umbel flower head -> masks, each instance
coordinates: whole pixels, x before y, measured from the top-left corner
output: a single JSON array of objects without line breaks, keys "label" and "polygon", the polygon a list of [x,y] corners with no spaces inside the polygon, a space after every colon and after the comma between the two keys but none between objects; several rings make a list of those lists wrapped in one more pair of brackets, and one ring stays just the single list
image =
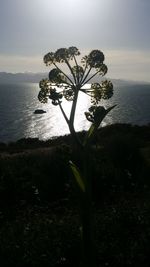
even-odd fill
[{"label": "umbel flower head", "polygon": [[49,73],[49,81],[52,83],[60,84],[61,83],[65,83],[66,80],[64,75],[63,75],[61,71],[56,68],[52,69]]},{"label": "umbel flower head", "polygon": [[73,46],[68,48],[68,52],[71,57],[78,56],[80,55],[80,51],[77,49],[79,48],[77,48]]},{"label": "umbel flower head", "polygon": [[91,86],[91,101],[93,104],[97,104],[99,103],[101,99],[108,99],[112,97],[113,95],[113,84],[109,81],[105,80],[100,83],[92,83]]},{"label": "umbel flower head", "polygon": [[94,126],[95,124],[96,128],[98,128],[100,124],[107,114],[108,113],[117,105],[112,106],[107,109],[106,109],[102,106],[97,106],[93,105],[89,108],[88,112],[85,112],[85,115],[88,121],[92,122]]},{"label": "umbel flower head", "polygon": [[87,120],[93,123],[99,123],[99,115],[105,113],[105,108],[102,106],[98,106],[98,107],[94,105],[93,105],[89,108],[89,112],[85,112],[85,117],[86,115]]},{"label": "umbel flower head", "polygon": [[46,65],[47,66],[48,66],[52,65],[55,61],[55,56],[53,52],[51,52],[47,53],[44,57],[43,60]]},{"label": "umbel flower head", "polygon": [[55,53],[55,58],[56,62],[57,62],[61,63],[66,62],[64,61],[69,59],[69,52],[67,48],[62,48],[58,49]]},{"label": "umbel flower head", "polygon": [[[113,85],[110,81],[106,80],[102,81],[92,82],[90,86],[86,86],[89,81],[97,75],[103,76],[107,73],[108,69],[104,62],[105,58],[103,52],[97,49],[91,51],[89,54],[82,57],[80,62],[76,59],[80,54],[79,49],[74,46],[67,48],[62,48],[58,49],[54,52],[47,53],[44,57],[44,63],[48,66],[55,66],[50,70],[48,79],[44,79],[39,83],[40,91],[38,97],[39,101],[45,103],[51,100],[53,105],[60,105],[64,97],[68,101],[76,101],[79,91],[91,97],[91,101],[93,113],[91,115],[91,111],[87,112],[86,117],[89,120],[95,120],[95,114],[98,114],[99,108],[97,109],[102,99],[108,99],[113,96]],[[66,65],[65,72],[62,68],[62,64]],[[96,107],[96,109],[93,108]]]},{"label": "umbel flower head", "polygon": [[99,50],[94,50],[92,51],[91,51],[87,58],[87,63],[90,67],[95,68],[97,68],[101,66],[102,65],[105,58],[104,59],[104,54]]}]

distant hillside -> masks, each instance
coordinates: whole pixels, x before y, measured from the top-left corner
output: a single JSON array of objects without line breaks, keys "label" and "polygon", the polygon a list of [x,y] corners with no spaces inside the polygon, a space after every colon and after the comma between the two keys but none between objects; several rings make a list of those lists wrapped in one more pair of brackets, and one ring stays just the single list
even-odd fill
[{"label": "distant hillside", "polygon": [[15,83],[38,83],[41,79],[46,78],[47,78],[48,73],[47,75],[47,73],[14,73],[0,72],[0,84],[6,83],[10,84]]},{"label": "distant hillside", "polygon": [[[0,72],[0,84],[6,84],[23,83],[39,83],[40,80],[44,78],[48,78],[48,72],[46,73],[14,73]],[[100,78],[102,77],[96,76],[98,77],[94,77],[91,81],[93,82],[97,82],[101,80],[108,79],[109,79],[113,82],[114,86],[134,84],[140,84],[138,83],[144,84],[147,82],[142,82],[130,81],[119,79],[112,79],[108,77]]]}]

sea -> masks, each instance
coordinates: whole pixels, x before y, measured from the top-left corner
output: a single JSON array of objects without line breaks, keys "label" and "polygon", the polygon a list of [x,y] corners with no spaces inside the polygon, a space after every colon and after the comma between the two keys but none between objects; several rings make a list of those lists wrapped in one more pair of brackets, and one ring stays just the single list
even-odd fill
[{"label": "sea", "polygon": [[[39,85],[36,83],[18,83],[16,84],[0,84],[0,142],[4,142],[6,143],[13,142],[22,138],[38,138],[41,140],[47,140],[55,137],[64,135],[69,133],[68,127],[64,119],[58,106],[53,106],[50,100],[47,104],[40,103],[38,99]],[[114,83],[114,96],[110,99],[101,101],[101,105],[106,108],[113,105],[117,105],[105,118],[100,127],[116,123],[129,123],[135,125],[145,125],[150,124],[150,84],[142,83],[126,82],[118,81]],[[90,127],[90,123],[86,119],[84,114],[90,106],[90,97],[80,92],[76,113],[75,122],[75,131],[86,130]],[[68,117],[70,113],[71,103],[63,99],[62,105]],[[35,114],[34,110],[41,109],[46,112],[42,114]]]}]

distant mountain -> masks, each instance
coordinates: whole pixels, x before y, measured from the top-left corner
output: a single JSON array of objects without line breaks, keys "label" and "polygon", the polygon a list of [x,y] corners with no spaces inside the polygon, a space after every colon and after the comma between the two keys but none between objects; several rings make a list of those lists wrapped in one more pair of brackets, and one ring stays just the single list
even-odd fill
[{"label": "distant mountain", "polygon": [[[0,84],[6,84],[23,83],[39,83],[40,80],[44,78],[48,78],[48,73],[14,73],[0,72]],[[97,76],[98,77],[94,77],[90,82],[96,82],[101,80],[102,79],[107,79],[112,81],[114,86],[125,85],[141,84],[145,84],[146,82],[133,81],[129,81],[120,79],[112,79],[107,77],[102,78]]]},{"label": "distant mountain", "polygon": [[46,73],[14,73],[0,72],[0,84],[4,84],[5,83],[9,84],[16,83],[39,83],[40,80],[44,78],[47,78],[48,76],[48,74]]}]

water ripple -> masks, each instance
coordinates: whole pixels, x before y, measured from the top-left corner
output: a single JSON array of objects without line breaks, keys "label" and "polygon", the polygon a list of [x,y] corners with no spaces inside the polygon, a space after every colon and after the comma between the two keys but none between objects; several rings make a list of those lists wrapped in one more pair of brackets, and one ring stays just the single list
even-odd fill
[{"label": "water ripple", "polygon": [[[1,98],[0,99],[0,140],[5,142],[12,141],[25,137],[37,137],[44,140],[69,133],[68,127],[65,122],[58,106],[53,106],[50,102],[47,104],[42,104],[38,101],[37,97],[39,89],[37,84],[19,84],[15,85],[0,85]],[[121,123],[129,123],[141,125],[150,123],[150,85],[127,85],[125,86],[117,86],[114,91],[114,95],[111,100],[105,101],[105,100],[100,103],[106,107],[116,104],[118,105],[105,119],[102,123],[102,126],[109,124],[120,122]],[[75,127],[77,131],[84,129],[88,129],[89,123],[84,116],[84,112],[87,111],[90,104],[90,99],[86,96],[81,94],[78,102],[75,123]],[[64,104],[64,109],[69,117],[69,112],[71,103],[66,101]],[[43,114],[34,114],[34,110],[42,109],[47,112]]]}]

